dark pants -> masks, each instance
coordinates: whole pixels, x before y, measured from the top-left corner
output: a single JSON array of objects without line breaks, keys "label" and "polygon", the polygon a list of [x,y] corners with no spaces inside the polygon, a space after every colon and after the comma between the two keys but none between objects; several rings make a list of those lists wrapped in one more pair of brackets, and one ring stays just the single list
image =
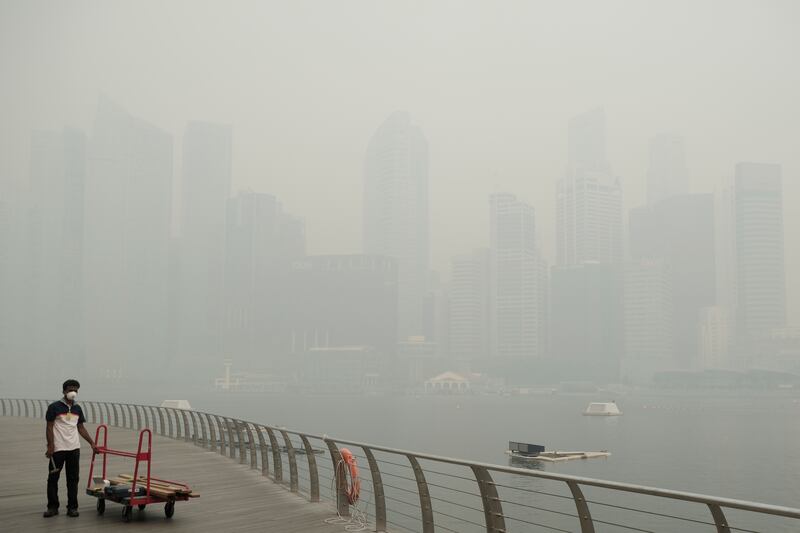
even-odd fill
[{"label": "dark pants", "polygon": [[[58,509],[60,505],[58,495],[58,482],[60,477],[61,469],[66,470],[67,492],[68,498],[67,509],[78,509],[78,501],[77,497],[79,476],[79,469],[80,449],[66,451],[58,451],[54,453],[52,457],[55,468],[60,470],[48,474],[47,487],[48,509]],[[48,471],[52,469],[52,464],[48,458]]]}]

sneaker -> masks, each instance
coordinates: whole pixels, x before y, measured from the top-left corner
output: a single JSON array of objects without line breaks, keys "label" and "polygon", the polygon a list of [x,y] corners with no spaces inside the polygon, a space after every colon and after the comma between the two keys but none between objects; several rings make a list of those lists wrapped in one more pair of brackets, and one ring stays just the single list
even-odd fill
[{"label": "sneaker", "polygon": [[59,512],[57,508],[55,509],[48,509],[44,512],[43,517],[48,518],[59,514]]},{"label": "sneaker", "polygon": [[70,517],[78,517],[79,515],[79,511],[78,513],[77,509],[68,509],[67,512],[67,516]]}]

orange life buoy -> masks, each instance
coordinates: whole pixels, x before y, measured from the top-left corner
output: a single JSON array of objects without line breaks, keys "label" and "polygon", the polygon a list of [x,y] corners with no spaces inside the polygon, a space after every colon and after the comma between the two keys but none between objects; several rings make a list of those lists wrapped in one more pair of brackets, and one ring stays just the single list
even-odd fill
[{"label": "orange life buoy", "polygon": [[345,490],[349,504],[354,506],[357,502],[360,494],[360,483],[359,472],[356,459],[350,450],[346,448],[341,448],[340,453],[343,459],[340,463],[340,474],[344,480]]}]

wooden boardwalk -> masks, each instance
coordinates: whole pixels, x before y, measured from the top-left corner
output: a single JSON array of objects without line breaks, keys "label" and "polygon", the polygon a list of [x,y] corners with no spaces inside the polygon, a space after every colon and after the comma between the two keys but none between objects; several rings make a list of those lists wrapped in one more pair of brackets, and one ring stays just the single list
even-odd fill
[{"label": "wooden boardwalk", "polygon": [[[9,417],[0,417],[0,529],[4,532],[82,532],[108,530],[133,531],[168,530],[174,532],[277,532],[342,533],[344,526],[325,524],[325,519],[335,516],[335,510],[330,503],[311,503],[236,461],[186,443],[157,436],[153,437],[153,476],[189,483],[202,497],[176,503],[174,517],[166,520],[162,505],[148,506],[144,512],[134,509],[131,523],[122,522],[122,505],[108,502],[105,514],[100,517],[96,511],[96,499],[85,494],[91,451],[82,441],[81,476],[79,484],[80,518],[66,517],[66,485],[63,471],[59,483],[60,515],[46,519],[41,516],[46,506],[46,483],[48,464],[44,454],[46,448],[44,420]],[[109,448],[135,450],[137,434],[127,429],[109,428]],[[133,460],[109,456],[109,475],[133,471]],[[94,435],[94,425],[87,424],[90,433]]]}]

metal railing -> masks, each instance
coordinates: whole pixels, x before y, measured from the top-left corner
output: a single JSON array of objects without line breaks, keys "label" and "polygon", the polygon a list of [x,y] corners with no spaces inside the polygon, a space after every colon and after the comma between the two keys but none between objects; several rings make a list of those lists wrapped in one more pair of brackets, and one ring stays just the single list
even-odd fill
[{"label": "metal railing", "polygon": [[[136,430],[147,427],[159,435],[188,442],[234,459],[313,502],[330,499],[342,517],[351,515],[346,496],[346,480],[335,475],[344,445],[369,469],[362,482],[362,501],[373,531],[452,532],[485,531],[491,533],[534,530],[591,533],[602,527],[602,531],[715,531],[719,533],[767,531],[800,531],[800,509],[658,488],[450,458],[300,432],[199,411],[109,402],[81,401],[87,421]],[[0,399],[0,416],[44,417],[49,401],[27,399]],[[328,452],[330,466],[320,459]],[[288,464],[288,479],[283,466]]]}]

